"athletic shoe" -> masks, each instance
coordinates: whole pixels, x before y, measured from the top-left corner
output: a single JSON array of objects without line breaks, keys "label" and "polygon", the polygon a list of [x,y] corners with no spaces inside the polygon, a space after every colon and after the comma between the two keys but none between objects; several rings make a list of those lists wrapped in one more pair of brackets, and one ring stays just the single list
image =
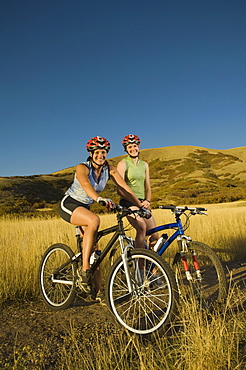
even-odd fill
[{"label": "athletic shoe", "polygon": [[91,294],[92,295],[93,291],[92,293],[91,275],[90,270],[83,271],[82,269],[78,269],[78,275],[79,277],[77,282],[79,287],[83,292],[87,294]]}]

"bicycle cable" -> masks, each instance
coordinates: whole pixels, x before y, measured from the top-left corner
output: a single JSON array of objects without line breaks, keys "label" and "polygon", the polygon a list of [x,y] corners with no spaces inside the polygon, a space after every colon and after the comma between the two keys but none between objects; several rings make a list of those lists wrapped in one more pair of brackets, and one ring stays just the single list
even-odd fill
[{"label": "bicycle cable", "polygon": [[186,218],[186,219],[183,226],[183,230],[185,231],[189,228],[190,224],[190,218],[192,215],[190,212],[188,216],[186,213],[183,213],[183,214]]}]

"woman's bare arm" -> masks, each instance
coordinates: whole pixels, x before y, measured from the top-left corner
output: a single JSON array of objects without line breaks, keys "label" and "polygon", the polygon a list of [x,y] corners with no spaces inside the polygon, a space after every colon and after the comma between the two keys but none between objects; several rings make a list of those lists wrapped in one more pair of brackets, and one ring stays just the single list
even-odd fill
[{"label": "woman's bare arm", "polygon": [[122,196],[128,200],[134,203],[137,207],[141,207],[142,205],[138,198],[135,195],[130,188],[126,183],[120,174],[114,166],[110,166],[110,174],[112,177],[112,178],[117,186],[117,190],[118,194]]}]

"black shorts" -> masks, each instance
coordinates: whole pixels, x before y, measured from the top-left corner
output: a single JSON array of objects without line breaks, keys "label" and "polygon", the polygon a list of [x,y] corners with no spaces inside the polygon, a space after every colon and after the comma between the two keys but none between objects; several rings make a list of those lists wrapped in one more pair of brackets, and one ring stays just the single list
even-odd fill
[{"label": "black shorts", "polygon": [[[122,198],[121,200],[120,198],[120,204],[123,208],[124,207],[128,208],[132,206],[136,206],[135,204],[130,201],[127,200]],[[139,198],[140,202],[141,201],[144,200]]]},{"label": "black shorts", "polygon": [[68,195],[65,195],[63,199],[61,201],[59,207],[59,214],[65,221],[70,222],[70,219],[72,214],[75,209],[79,207],[83,207],[89,209],[90,209],[90,206],[81,202],[78,201]]}]

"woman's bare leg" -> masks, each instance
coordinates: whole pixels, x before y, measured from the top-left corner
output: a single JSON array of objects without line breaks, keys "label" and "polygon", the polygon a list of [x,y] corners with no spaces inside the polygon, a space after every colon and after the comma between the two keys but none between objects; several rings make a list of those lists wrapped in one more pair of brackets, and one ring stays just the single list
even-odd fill
[{"label": "woman's bare leg", "polygon": [[[102,288],[102,279],[100,265],[94,273],[93,278],[94,285],[96,292],[100,291]],[[87,227],[88,226],[84,226],[80,228],[81,234],[84,238],[84,233]],[[98,244],[96,243],[93,248],[92,253],[96,250],[98,250]]]},{"label": "woman's bare leg", "polygon": [[83,243],[83,261],[82,270],[85,271],[91,268],[89,262],[91,254],[95,245],[96,237],[97,233],[100,223],[100,218],[95,214],[89,210],[83,207],[77,207],[73,212],[70,221],[72,224],[80,226],[85,226],[84,230]]},{"label": "woman's bare leg", "polygon": [[[158,232],[156,232],[152,234],[149,238],[149,248],[152,249],[153,249],[154,246],[159,238],[159,236]],[[149,218],[151,219],[145,219],[146,227],[147,230],[149,230],[156,227],[156,225],[155,221],[153,217]]]},{"label": "woman's bare leg", "polygon": [[[131,215],[127,216],[128,220],[131,224],[136,230],[135,244],[136,248],[143,248],[145,247],[145,243],[146,227],[145,219],[144,219],[137,215]],[[133,210],[137,210],[139,208],[134,206],[133,206],[129,208]]]},{"label": "woman's bare leg", "polygon": [[[152,217],[149,219],[145,219],[138,216],[134,216],[132,215],[128,216],[128,219],[132,226],[136,229],[136,233],[135,242],[136,248],[143,248],[145,247],[145,243],[146,231],[156,227],[156,224],[154,218]],[[159,237],[158,233],[156,232],[151,235],[149,239],[149,248],[152,250]],[[138,208],[136,207],[129,207],[133,210]]]}]

